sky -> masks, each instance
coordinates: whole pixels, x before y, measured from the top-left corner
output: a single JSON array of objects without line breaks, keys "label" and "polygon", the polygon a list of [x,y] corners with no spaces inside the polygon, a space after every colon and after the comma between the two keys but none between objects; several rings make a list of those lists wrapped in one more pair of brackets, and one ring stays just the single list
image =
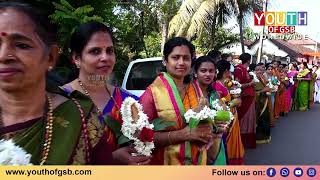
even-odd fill
[{"label": "sky", "polygon": [[[268,7],[267,11],[286,12],[294,11],[292,12],[301,11],[306,11],[308,14],[308,25],[306,26],[296,26],[296,32],[306,35],[307,35],[311,38],[320,42],[320,0],[268,0]],[[253,17],[251,17],[251,18],[248,23],[248,24],[254,31],[258,33],[262,31],[261,27],[254,26],[253,21]],[[231,20],[228,24],[235,24],[235,20]],[[236,30],[238,30],[237,27]]]}]

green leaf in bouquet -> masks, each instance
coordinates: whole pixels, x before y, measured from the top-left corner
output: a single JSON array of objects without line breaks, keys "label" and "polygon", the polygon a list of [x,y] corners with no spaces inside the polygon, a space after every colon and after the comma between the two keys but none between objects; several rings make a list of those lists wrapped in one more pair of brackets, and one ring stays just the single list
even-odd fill
[{"label": "green leaf in bouquet", "polygon": [[189,127],[192,129],[197,127],[200,121],[200,120],[193,118],[191,118],[189,122]]},{"label": "green leaf in bouquet", "polygon": [[121,127],[121,123],[117,121],[110,117],[111,116],[106,115],[105,117],[104,115],[104,123],[109,127],[116,136],[117,139],[122,136]]},{"label": "green leaf in bouquet", "polygon": [[176,124],[176,122],[170,121],[166,121],[162,119],[158,118],[157,118],[153,120],[152,123],[154,126],[154,131],[161,131],[165,130],[169,127],[177,125]]},{"label": "green leaf in bouquet", "polygon": [[229,111],[225,111],[221,110],[219,112],[218,110],[215,118],[216,121],[221,121],[226,122],[230,120],[230,115]]},{"label": "green leaf in bouquet", "polygon": [[117,139],[119,140],[117,140],[119,145],[120,145],[130,142],[130,138],[129,140],[126,136],[122,135]]}]

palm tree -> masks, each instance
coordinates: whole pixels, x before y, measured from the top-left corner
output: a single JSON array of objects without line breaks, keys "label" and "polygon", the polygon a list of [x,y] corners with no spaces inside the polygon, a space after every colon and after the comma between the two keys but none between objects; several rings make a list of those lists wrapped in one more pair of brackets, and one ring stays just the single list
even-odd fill
[{"label": "palm tree", "polygon": [[247,22],[245,19],[245,17],[247,17],[257,11],[261,11],[263,6],[262,1],[252,0],[235,0],[234,3],[234,7],[238,7],[233,10],[235,10],[234,14],[237,14],[237,19],[239,27],[240,42],[241,42],[242,53],[246,52],[245,51],[244,44],[244,33],[243,29],[247,26]]},{"label": "palm tree", "polygon": [[217,26],[221,26],[229,20],[232,16],[236,16],[238,23],[239,27],[240,41],[242,46],[242,50],[244,53],[244,47],[243,28],[246,22],[245,18],[253,12],[257,10],[262,9],[262,2],[255,0],[185,0],[182,4],[178,12],[169,23],[169,36],[184,36],[189,39],[193,38],[204,30],[211,30],[212,34],[212,39],[214,42],[215,35],[215,31]]}]

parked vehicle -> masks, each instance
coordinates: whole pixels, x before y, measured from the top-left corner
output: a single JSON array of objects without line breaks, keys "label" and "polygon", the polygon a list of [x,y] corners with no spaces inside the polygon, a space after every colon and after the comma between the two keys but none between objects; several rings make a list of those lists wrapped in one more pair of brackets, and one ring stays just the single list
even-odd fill
[{"label": "parked vehicle", "polygon": [[122,88],[126,90],[139,97],[142,95],[145,90],[154,80],[161,71],[162,67],[163,67],[162,62],[162,57],[152,57],[154,58],[138,59],[131,62],[130,63],[125,74],[122,85]]}]

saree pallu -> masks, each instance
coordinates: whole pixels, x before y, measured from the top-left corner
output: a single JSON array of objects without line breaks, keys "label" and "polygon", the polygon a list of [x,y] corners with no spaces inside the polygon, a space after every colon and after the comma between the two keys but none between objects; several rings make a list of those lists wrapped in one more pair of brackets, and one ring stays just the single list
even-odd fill
[{"label": "saree pallu", "polygon": [[301,111],[306,111],[309,105],[309,81],[300,81],[298,87],[296,91],[296,101],[297,109]]},{"label": "saree pallu", "polygon": [[[245,152],[243,144],[242,145],[240,130],[238,115],[237,110],[236,108],[231,108],[231,112],[233,113],[234,117],[234,119],[228,133],[227,134],[226,141],[228,160],[228,164],[231,165],[243,165],[244,163],[244,156]],[[219,92],[220,98],[225,98],[227,102],[231,102],[231,96],[227,88],[224,87],[221,82],[217,82],[213,84],[213,88],[218,92]]]},{"label": "saree pallu", "polygon": [[[88,100],[83,100],[75,102],[75,101],[68,100],[55,108],[53,114],[54,119],[53,123],[52,138],[49,154],[48,152],[48,158],[45,163],[47,165],[56,165],[79,164],[85,165],[86,164],[112,164],[112,157],[111,148],[105,143],[106,137],[102,135],[103,128],[96,126],[88,120],[87,122],[89,139],[87,148],[85,148],[85,140],[83,125],[81,120],[80,111],[82,111],[84,116],[82,117],[87,117],[91,113],[92,103]],[[12,138],[16,144],[23,148],[28,153],[32,155],[31,162],[36,165],[41,163],[45,131],[46,127],[46,121],[42,118],[6,127],[0,129],[0,137]],[[94,127],[97,131],[93,134],[89,127]]]},{"label": "saree pallu", "polygon": [[276,98],[275,105],[275,110],[274,114],[275,118],[279,118],[280,114],[283,113],[288,113],[289,111],[288,112],[289,106],[288,108],[289,104],[289,101],[287,99],[287,90],[285,86],[283,85],[285,84],[281,84],[278,91]]},{"label": "saree pallu", "polygon": [[[288,87],[287,88],[287,94],[286,98],[289,104],[288,111],[289,112],[294,109],[292,108],[294,103],[293,103],[296,87],[296,82],[294,82],[294,84],[289,83]],[[296,71],[291,71],[287,73],[289,79],[292,78],[297,77],[295,76],[299,73]]]},{"label": "saree pallu", "polygon": [[[310,92],[310,81],[306,80],[300,80],[298,84],[298,86],[296,91],[295,104],[295,108],[300,111],[305,111],[308,109],[309,105],[309,101],[310,97],[309,98]],[[311,77],[310,72],[308,69],[303,69],[305,70],[300,71],[297,76],[299,78],[309,78]]]},{"label": "saree pallu", "polygon": [[[94,115],[98,117],[95,120],[104,126],[104,129],[107,142],[110,146],[112,150],[113,151],[117,149],[118,149],[117,140],[115,135],[111,129],[104,123],[103,116],[109,115],[112,119],[120,123],[122,123],[121,115],[120,114],[120,110],[123,100],[128,97],[131,97],[137,100],[139,98],[126,91],[116,86],[112,94],[113,98],[114,99],[110,98],[106,105],[103,109],[102,114],[104,115]],[[71,97],[73,96],[74,92],[76,92],[71,86],[67,84],[60,88]],[[92,114],[90,117],[94,117]]]},{"label": "saree pallu", "polygon": [[[256,120],[257,125],[256,130],[256,140],[257,144],[270,143],[271,139],[271,133],[270,124],[272,108],[271,105],[271,100],[270,96],[267,96],[266,93],[260,93],[256,92],[256,108],[257,116]],[[265,85],[260,82],[255,84],[255,88],[257,92],[263,89]]]},{"label": "saree pallu", "polygon": [[[255,148],[256,146],[256,139],[255,135],[256,127],[256,120],[255,101],[255,97],[254,88],[255,87],[252,86],[245,88],[242,89],[241,98],[241,102],[242,100],[241,106],[237,108],[238,115],[242,142],[245,148]],[[235,74],[234,72],[235,79],[238,79],[241,84],[250,83],[248,82],[252,81],[244,65],[238,65],[235,69]]]},{"label": "saree pallu", "polygon": [[[117,121],[122,124],[122,118],[121,120],[120,110],[122,103],[127,97],[131,97],[137,100],[139,98],[122,89],[118,87],[116,87],[113,94],[114,100],[111,97],[110,99],[105,107],[103,111],[103,115],[109,115],[113,120]],[[114,133],[113,132],[110,127],[105,126],[105,132],[107,137],[107,143],[111,146],[113,151],[119,148],[117,144],[117,140]],[[103,117],[100,116],[99,118],[100,122],[103,122]]]},{"label": "saree pallu", "polygon": [[[181,130],[187,126],[183,115],[188,109],[198,107],[198,101],[195,89],[191,82],[187,87],[186,92],[187,97],[182,100],[179,94],[176,86],[172,78],[166,73],[161,73],[155,80],[147,89],[145,93],[141,96],[141,101],[145,101],[144,97],[145,98],[152,98],[153,104],[143,104],[144,108],[155,108],[156,116],[147,113],[148,116],[159,118],[165,121],[173,121],[177,124],[173,127],[166,128],[166,131],[170,131]],[[156,148],[154,152],[151,164],[160,165],[207,165],[207,151],[200,151],[198,145],[190,142],[186,141],[179,144],[170,145],[162,148]],[[151,97],[147,94],[150,93]]]}]

